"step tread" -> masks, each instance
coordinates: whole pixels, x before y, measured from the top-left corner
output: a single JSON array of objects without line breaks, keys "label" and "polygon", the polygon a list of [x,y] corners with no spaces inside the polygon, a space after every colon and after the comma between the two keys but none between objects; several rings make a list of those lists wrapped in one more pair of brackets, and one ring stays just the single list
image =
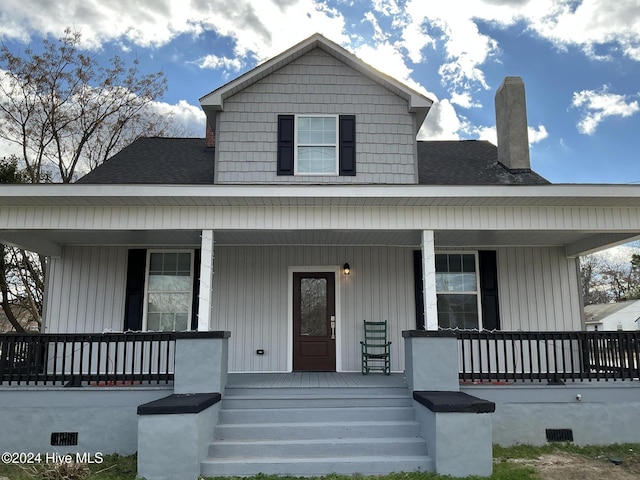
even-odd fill
[{"label": "step tread", "polygon": [[357,438],[344,438],[340,437],[332,438],[306,439],[298,440],[294,439],[290,440],[286,439],[216,439],[211,441],[211,444],[240,445],[254,444],[259,445],[288,445],[311,444],[346,444],[361,443],[365,444],[370,443],[388,444],[393,443],[416,443],[414,442],[424,443],[424,438],[417,436],[412,437],[407,436],[405,437],[379,437]]},{"label": "step tread", "polygon": [[[293,413],[311,410],[317,411],[318,410],[326,411],[333,410],[350,410],[367,411],[372,410],[381,412],[385,412],[397,410],[408,411],[413,410],[413,406],[402,405],[392,406],[336,406],[329,405],[325,406],[306,406],[286,407],[274,408],[268,410],[280,410]],[[220,413],[224,412],[235,413],[249,414],[251,413],[262,412],[266,409],[260,408],[234,408],[221,408]]]},{"label": "step tread", "polygon": [[312,400],[347,400],[351,399],[356,400],[370,400],[374,401],[381,400],[388,400],[411,399],[410,394],[400,395],[387,395],[374,397],[367,395],[307,395],[303,396],[285,393],[280,395],[224,395],[222,399],[233,400],[281,400],[294,399],[303,401]]},{"label": "step tread", "polygon": [[272,428],[275,426],[306,426],[310,427],[317,426],[342,426],[346,425],[353,426],[373,426],[378,425],[382,426],[397,425],[414,425],[418,423],[416,420],[364,420],[360,421],[346,421],[330,422],[326,421],[314,422],[303,421],[297,422],[292,422],[254,423],[220,423],[216,426],[235,427],[263,427]]},{"label": "step tread", "polygon": [[336,463],[366,463],[384,463],[404,461],[430,460],[429,455],[375,456],[364,456],[317,457],[236,457],[214,458],[208,457],[203,460],[203,463],[211,464],[222,463],[243,463],[247,464],[254,463],[264,464],[285,463],[325,463],[329,462]]}]

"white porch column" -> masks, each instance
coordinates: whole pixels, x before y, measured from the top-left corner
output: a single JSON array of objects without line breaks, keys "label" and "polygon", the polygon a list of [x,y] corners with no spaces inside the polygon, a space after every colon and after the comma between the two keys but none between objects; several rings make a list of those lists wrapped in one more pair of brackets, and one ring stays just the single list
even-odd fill
[{"label": "white porch column", "polygon": [[433,230],[424,230],[422,233],[422,241],[421,245],[422,253],[423,289],[425,330],[438,330],[438,318],[436,288],[435,259],[435,243]]},{"label": "white porch column", "polygon": [[201,233],[201,255],[200,274],[199,297],[198,316],[197,331],[209,331],[211,323],[212,289],[214,268],[213,270],[214,250],[214,232],[211,230],[203,230]]}]

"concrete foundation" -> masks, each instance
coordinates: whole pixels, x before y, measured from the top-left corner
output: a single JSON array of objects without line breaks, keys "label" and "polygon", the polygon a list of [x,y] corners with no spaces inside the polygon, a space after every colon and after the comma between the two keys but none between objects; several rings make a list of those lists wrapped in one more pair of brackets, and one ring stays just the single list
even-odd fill
[{"label": "concrete foundation", "polygon": [[[116,453],[127,455],[135,453],[138,447],[137,416],[136,412],[138,405],[164,397],[172,391],[171,387],[162,388],[148,387],[90,387],[74,388],[52,387],[12,387],[0,388],[0,415],[1,419],[0,451],[12,452],[55,453],[100,453],[107,454]],[[55,432],[77,432],[78,445],[51,446],[51,434]]]},{"label": "concrete foundation", "polygon": [[539,385],[518,385],[462,386],[461,390],[472,395],[493,401],[496,405],[493,421],[492,440],[495,445],[508,446],[519,444],[542,445],[547,444],[546,429],[571,429],[573,436],[573,443],[579,445],[603,445],[617,443],[640,443],[640,417],[636,412],[640,411],[640,382],[615,382],[578,383],[557,386]]}]

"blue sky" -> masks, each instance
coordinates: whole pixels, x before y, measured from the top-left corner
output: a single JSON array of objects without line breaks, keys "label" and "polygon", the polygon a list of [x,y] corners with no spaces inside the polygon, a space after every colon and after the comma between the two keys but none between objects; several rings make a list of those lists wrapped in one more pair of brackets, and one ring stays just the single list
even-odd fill
[{"label": "blue sky", "polygon": [[3,0],[0,10],[0,37],[14,52],[28,45],[36,48],[42,36],[59,36],[67,26],[81,32],[85,48],[104,61],[116,53],[128,61],[138,57],[145,72],[164,70],[170,89],[155,107],[162,112],[172,112],[175,122],[190,136],[203,136],[205,122],[197,98],[318,31],[366,61],[437,101],[420,133],[420,139],[486,139],[495,143],[494,92],[506,75],[522,76],[526,86],[532,167],[554,183],[640,183],[640,0],[406,0],[110,0]]}]

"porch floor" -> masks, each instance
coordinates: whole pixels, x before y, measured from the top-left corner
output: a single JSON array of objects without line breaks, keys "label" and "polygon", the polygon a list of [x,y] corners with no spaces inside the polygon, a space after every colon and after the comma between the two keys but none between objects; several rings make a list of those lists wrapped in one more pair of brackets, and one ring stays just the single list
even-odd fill
[{"label": "porch floor", "polygon": [[338,388],[369,387],[373,388],[386,387],[407,387],[403,373],[393,373],[389,375],[377,374],[362,375],[358,372],[294,372],[292,373],[232,373],[228,374],[227,388]]}]

